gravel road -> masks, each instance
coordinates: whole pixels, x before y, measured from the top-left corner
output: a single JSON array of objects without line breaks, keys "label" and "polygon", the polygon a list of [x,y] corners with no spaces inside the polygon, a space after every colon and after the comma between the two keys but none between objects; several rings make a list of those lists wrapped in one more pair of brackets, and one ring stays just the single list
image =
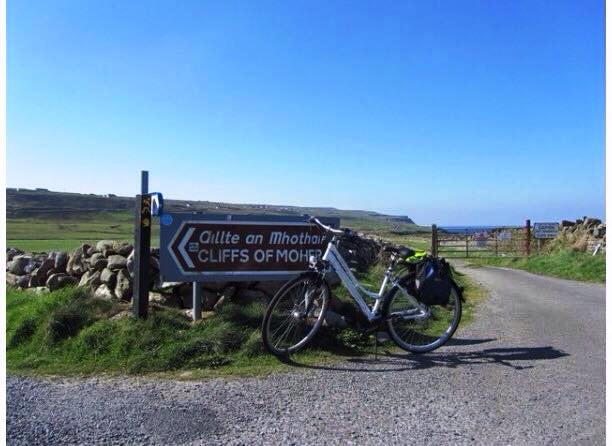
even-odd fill
[{"label": "gravel road", "polygon": [[38,379],[11,377],[7,379],[7,444],[276,444],[604,444],[605,287],[536,276],[524,272],[491,268],[466,269],[492,292],[489,301],[481,307],[476,321],[469,327],[459,329],[454,343],[428,355],[357,359],[328,367],[297,367],[294,372],[262,378],[185,382],[142,379]]}]

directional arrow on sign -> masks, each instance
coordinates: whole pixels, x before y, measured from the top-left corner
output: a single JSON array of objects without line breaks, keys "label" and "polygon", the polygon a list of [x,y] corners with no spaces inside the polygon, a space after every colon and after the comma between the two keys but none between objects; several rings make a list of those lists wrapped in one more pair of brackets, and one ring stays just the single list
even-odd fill
[{"label": "directional arrow on sign", "polygon": [[191,227],[185,231],[185,235],[182,238],[178,246],[178,250],[180,254],[185,262],[190,268],[194,268],[195,266],[188,253],[185,248],[189,241],[195,231],[195,228]]}]

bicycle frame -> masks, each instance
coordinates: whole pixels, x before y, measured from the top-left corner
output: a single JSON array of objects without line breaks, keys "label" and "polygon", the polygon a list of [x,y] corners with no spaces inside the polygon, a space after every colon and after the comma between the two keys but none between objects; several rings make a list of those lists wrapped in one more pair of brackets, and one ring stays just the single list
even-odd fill
[{"label": "bicycle frame", "polygon": [[[378,293],[375,293],[364,288],[358,281],[353,274],[335,245],[333,240],[328,245],[322,259],[328,263],[338,275],[342,283],[347,289],[363,313],[370,322],[378,318],[383,300],[385,288],[389,282],[391,275],[391,268],[388,269]],[[369,297],[376,300],[372,309],[368,306],[361,293],[363,293]]]}]

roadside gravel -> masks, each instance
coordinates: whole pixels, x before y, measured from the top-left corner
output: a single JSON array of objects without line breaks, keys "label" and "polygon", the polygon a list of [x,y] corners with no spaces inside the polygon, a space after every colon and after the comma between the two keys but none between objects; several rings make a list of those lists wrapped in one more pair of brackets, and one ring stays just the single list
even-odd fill
[{"label": "roadside gravel", "polygon": [[471,327],[459,329],[454,343],[428,355],[385,356],[378,358],[356,358],[333,366],[316,368],[296,366],[295,372],[260,378],[187,382],[133,378],[44,379],[17,377],[7,378],[7,443],[12,445],[49,444],[451,444],[604,444],[605,300],[604,287],[535,276],[525,272],[490,268],[466,270],[492,291]]}]

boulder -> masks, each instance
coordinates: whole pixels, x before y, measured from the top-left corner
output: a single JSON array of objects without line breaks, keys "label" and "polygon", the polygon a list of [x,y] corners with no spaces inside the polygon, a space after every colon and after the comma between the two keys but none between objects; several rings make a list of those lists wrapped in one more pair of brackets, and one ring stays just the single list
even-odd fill
[{"label": "boulder", "polygon": [[29,287],[29,285],[31,277],[30,275],[21,275],[23,276],[19,276],[16,286],[24,289]]},{"label": "boulder", "polygon": [[82,247],[76,249],[70,257],[66,267],[66,272],[71,275],[79,277],[83,275],[87,271],[87,267],[85,263],[85,258],[83,252]]},{"label": "boulder", "polygon": [[120,255],[112,255],[108,257],[108,263],[107,268],[111,270],[116,271],[126,268],[127,263],[127,259],[124,257]]},{"label": "boulder", "polygon": [[110,289],[114,289],[114,288],[116,284],[116,273],[107,268],[106,268],[101,272],[100,279],[102,283],[107,285]]},{"label": "boulder", "polygon": [[111,289],[106,284],[102,284],[96,289],[94,293],[94,297],[98,298],[107,299],[111,299],[115,297]]},{"label": "boulder", "polygon": [[120,245],[115,247],[115,249],[119,255],[126,257],[130,255],[130,254],[133,250],[133,248],[132,244],[126,243],[125,242]]},{"label": "boulder", "polygon": [[25,267],[24,270],[25,274],[30,274],[36,269],[37,265],[34,260],[30,261]]},{"label": "boulder", "polygon": [[588,217],[584,219],[584,226],[588,228],[590,227],[594,227],[600,224],[601,224],[601,220],[596,218],[588,218]]},{"label": "boulder", "polygon": [[6,275],[6,284],[13,287],[17,286],[18,281],[20,276],[14,274],[9,272],[7,272]]},{"label": "boulder", "polygon": [[218,311],[224,304],[231,301],[234,297],[236,293],[237,289],[237,287],[232,285],[228,287],[224,290],[222,294],[213,307],[214,311]]},{"label": "boulder", "polygon": [[132,294],[133,292],[131,279],[129,273],[126,269],[121,269],[117,274],[115,290],[115,294],[119,299],[124,300],[128,300],[132,298]]},{"label": "boulder", "polygon": [[92,256],[93,254],[97,252],[95,247],[94,246],[90,246],[85,252],[86,257],[88,258]]},{"label": "boulder", "polygon": [[34,275],[30,275],[29,281],[27,287],[30,288],[34,288],[40,285],[46,283],[44,282],[39,282],[38,278],[33,274]]},{"label": "boulder", "polygon": [[83,274],[79,283],[79,286],[87,287],[93,289],[98,288],[102,283],[100,278],[101,274],[100,271],[88,271]]},{"label": "boulder", "polygon": [[182,308],[182,302],[178,295],[170,294],[165,294],[157,292],[149,291],[149,302],[154,303],[165,306],[177,308]]},{"label": "boulder", "polygon": [[61,251],[56,253],[54,259],[55,257],[55,263],[54,268],[57,273],[65,273],[66,269],[69,259],[68,253],[64,251]]},{"label": "boulder", "polygon": [[35,274],[37,279],[40,284],[44,284],[49,276],[49,272],[54,269],[55,262],[53,258],[48,258],[44,260],[37,270],[32,274]]},{"label": "boulder", "polygon": [[92,246],[86,243],[83,243],[80,247],[80,251],[84,258],[87,258],[91,256],[90,251],[93,255],[93,253],[91,250]]},{"label": "boulder", "polygon": [[206,290],[203,290],[202,295],[202,311],[213,311],[216,304],[219,299],[218,293]]},{"label": "boulder", "polygon": [[13,274],[17,275],[21,275],[26,274],[26,268],[31,262],[31,257],[24,255],[19,255],[14,257],[12,261],[8,265],[8,271]]},{"label": "boulder", "polygon": [[108,264],[108,260],[104,257],[102,253],[95,253],[89,258],[90,267],[95,270],[100,271],[107,267]]},{"label": "boulder", "polygon": [[6,253],[6,260],[9,261],[13,260],[13,258],[19,255],[24,254],[23,251],[19,250],[15,248],[7,248]]},{"label": "boulder", "polygon": [[134,251],[133,249],[127,258],[127,262],[126,266],[132,278],[133,276],[134,278]]},{"label": "boulder", "polygon": [[103,252],[103,251],[108,249],[112,249],[114,245],[116,242],[112,240],[102,240],[97,242],[96,247],[96,251],[99,252]]},{"label": "boulder", "polygon": [[77,279],[64,273],[54,273],[47,279],[46,284],[47,288],[51,291],[54,291],[61,288],[65,286],[77,284],[78,280]]},{"label": "boulder", "polygon": [[107,258],[113,255],[115,255],[118,253],[112,248],[107,248],[109,249],[104,249],[102,252],[103,256]]},{"label": "boulder", "polygon": [[110,320],[114,320],[113,321],[117,320],[126,319],[132,317],[132,312],[129,310],[123,310],[116,314],[111,317],[110,316]]},{"label": "boulder", "polygon": [[344,317],[337,313],[333,311],[328,309],[325,315],[323,325],[332,328],[347,328],[347,323]]}]

